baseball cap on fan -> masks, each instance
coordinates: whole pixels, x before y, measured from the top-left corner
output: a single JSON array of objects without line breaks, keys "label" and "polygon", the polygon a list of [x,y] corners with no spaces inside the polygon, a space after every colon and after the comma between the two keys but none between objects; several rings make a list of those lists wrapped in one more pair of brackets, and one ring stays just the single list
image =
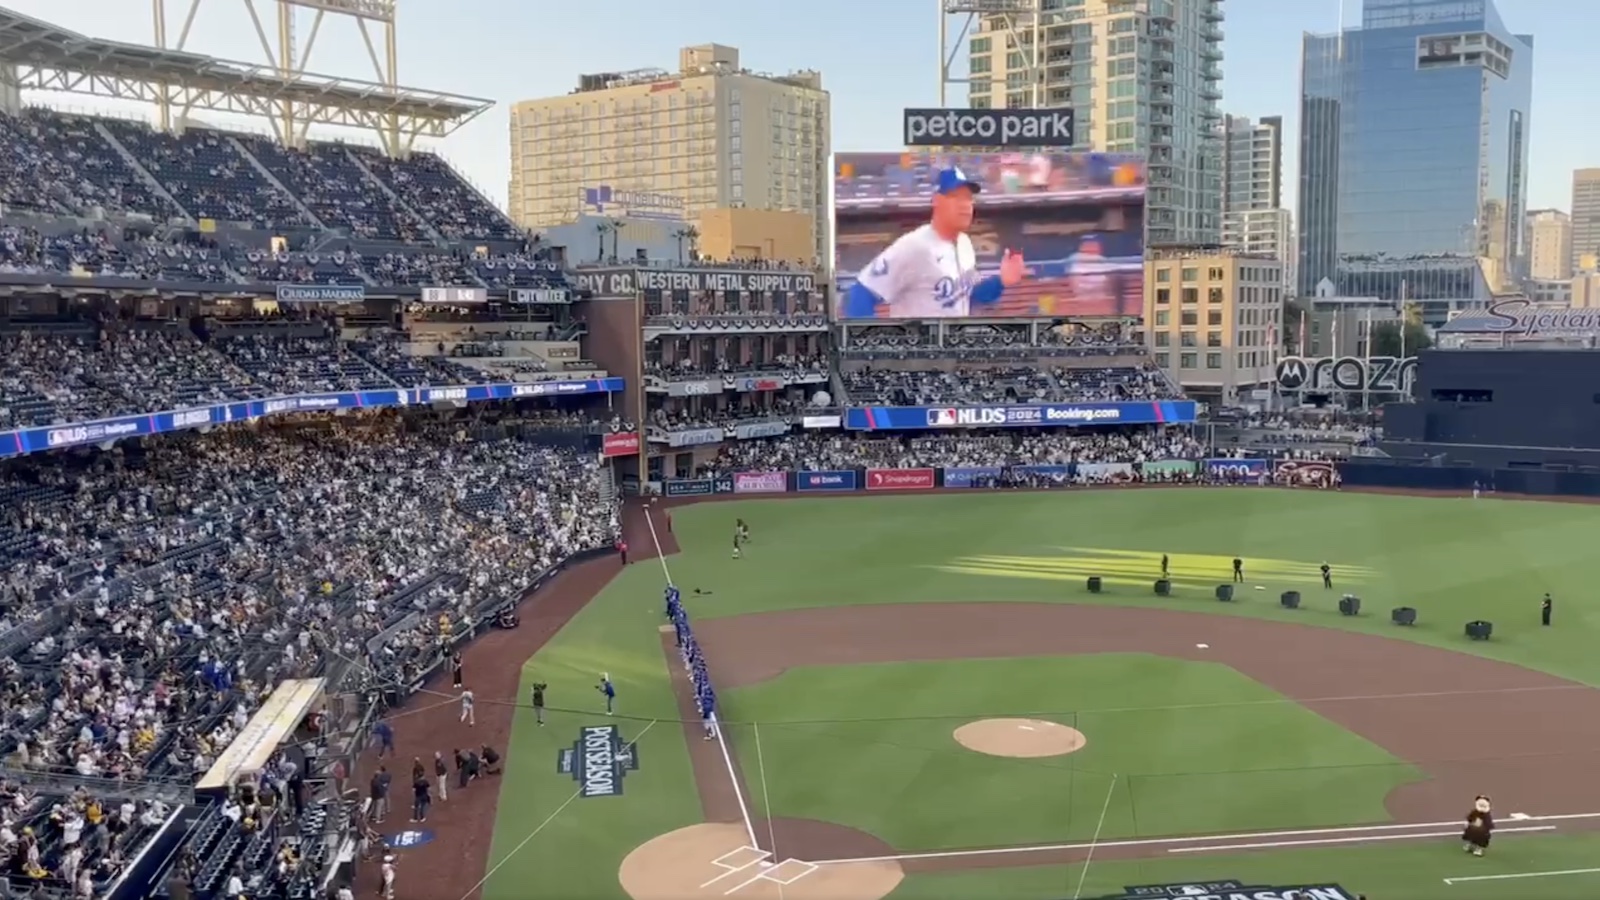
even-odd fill
[{"label": "baseball cap on fan", "polygon": [[936,193],[942,195],[948,194],[964,188],[975,194],[981,192],[981,186],[978,182],[967,177],[963,170],[958,167],[949,167],[940,171],[936,183]]}]

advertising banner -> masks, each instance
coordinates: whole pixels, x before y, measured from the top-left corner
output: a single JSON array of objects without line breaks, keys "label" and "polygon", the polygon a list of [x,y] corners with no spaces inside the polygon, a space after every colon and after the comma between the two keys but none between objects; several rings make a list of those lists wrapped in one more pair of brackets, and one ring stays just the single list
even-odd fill
[{"label": "advertising banner", "polygon": [[686,447],[721,442],[725,436],[725,431],[721,428],[701,428],[676,431],[668,434],[668,442],[671,447]]},{"label": "advertising banner", "polygon": [[613,393],[623,389],[623,378],[609,377],[589,380],[484,384],[446,388],[386,390],[288,396],[137,415],[72,424],[0,432],[0,458],[60,448],[237,422],[278,414],[346,409],[403,406],[432,402],[455,401],[473,402],[543,396]]},{"label": "advertising banner", "polygon": [[974,467],[970,468],[944,468],[944,479],[943,486],[949,488],[963,488],[986,487],[992,486],[994,482],[1002,477],[1003,471],[1002,467]]},{"label": "advertising banner", "polygon": [[866,469],[866,491],[887,491],[933,489],[936,485],[935,470],[931,468],[914,468],[910,469]]},{"label": "advertising banner", "polygon": [[741,392],[753,392],[774,391],[782,389],[787,381],[781,377],[740,377],[732,379],[732,386],[734,390]]},{"label": "advertising banner", "polygon": [[1013,472],[1024,476],[1052,481],[1058,484],[1067,483],[1073,476],[1073,466],[1067,465],[1026,465],[1024,466],[1013,467]]},{"label": "advertising banner", "polygon": [[365,299],[365,286],[360,284],[350,285],[327,285],[277,284],[276,289],[276,301],[282,303],[345,303],[360,302]]},{"label": "advertising banner", "polygon": [[784,493],[788,491],[787,472],[746,472],[733,474],[733,493],[738,494],[763,493]]},{"label": "advertising banner", "polygon": [[1007,148],[1068,148],[1074,146],[1074,116],[1071,108],[1037,109],[986,109],[908,108],[903,111],[903,143],[908,147],[929,146],[933,147],[950,146]]},{"label": "advertising banner", "polygon": [[420,296],[422,304],[465,305],[486,303],[488,299],[487,289],[478,287],[422,287]]},{"label": "advertising banner", "polygon": [[572,277],[580,290],[587,290],[598,296],[616,297],[631,296],[643,291],[682,291],[694,293],[710,291],[752,293],[812,293],[817,288],[814,274],[782,271],[699,268],[677,270],[664,268],[615,269],[602,270],[578,270]]},{"label": "advertising banner", "polygon": [[761,422],[738,425],[734,427],[734,434],[737,439],[744,440],[779,436],[785,434],[792,428],[788,422]]},{"label": "advertising banner", "polygon": [[508,297],[510,303],[514,305],[561,304],[571,303],[572,298],[571,292],[564,288],[542,288],[534,289],[516,288],[510,290]]},{"label": "advertising banner", "polygon": [[1258,478],[1269,473],[1270,462],[1265,459],[1228,459],[1209,459],[1204,462],[1208,474],[1214,477],[1229,478]]},{"label": "advertising banner", "polygon": [[1274,479],[1278,484],[1295,487],[1331,488],[1335,486],[1338,480],[1335,464],[1327,461],[1305,460],[1279,460],[1276,465]]},{"label": "advertising banner", "polygon": [[602,439],[602,455],[607,458],[620,456],[635,455],[640,451],[641,442],[639,433],[634,432],[628,433],[605,434]]},{"label": "advertising banner", "polygon": [[670,480],[664,482],[664,492],[667,497],[679,497],[708,496],[714,493],[712,479],[694,479],[692,480]]},{"label": "advertising banner", "polygon": [[836,429],[842,427],[842,417],[835,415],[807,415],[802,418],[802,428],[807,429]]},{"label": "advertising banner", "polygon": [[1187,424],[1195,421],[1197,407],[1194,401],[1135,401],[1074,404],[1036,404],[1032,405],[952,408],[918,407],[856,407],[845,410],[844,428],[854,430],[912,430],[980,427],[1038,427],[1107,424]]},{"label": "advertising banner", "polygon": [[695,396],[707,396],[721,393],[723,389],[723,382],[719,379],[714,380],[686,381],[669,382],[666,387],[668,396],[676,397]]},{"label": "advertising banner", "polygon": [[1078,475],[1086,479],[1098,479],[1131,477],[1133,470],[1131,463],[1077,463],[1076,470]]},{"label": "advertising banner", "polygon": [[[1140,318],[1143,312],[1145,170],[1142,157],[1099,153],[955,154],[889,152],[836,154],[835,200],[836,317],[842,320],[1066,316]],[[899,239],[925,225],[939,172],[954,167],[981,187],[967,232],[976,255],[976,268],[964,271],[933,258],[924,243]],[[1000,274],[1001,259],[1007,251],[1024,259],[1019,281],[992,298],[973,289],[980,281]],[[852,291],[859,281],[866,291]]]},{"label": "advertising banner", "polygon": [[799,471],[796,476],[796,490],[800,492],[835,492],[856,490],[858,485],[856,472],[849,470],[839,470],[835,471]]},{"label": "advertising banner", "polygon": [[1192,460],[1171,459],[1145,462],[1141,465],[1141,471],[1146,475],[1193,475],[1196,470],[1196,462]]}]

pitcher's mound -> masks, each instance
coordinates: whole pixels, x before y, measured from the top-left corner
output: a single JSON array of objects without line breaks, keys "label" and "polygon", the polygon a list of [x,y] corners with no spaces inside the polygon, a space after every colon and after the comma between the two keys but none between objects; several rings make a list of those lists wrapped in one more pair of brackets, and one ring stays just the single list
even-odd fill
[{"label": "pitcher's mound", "polygon": [[[624,859],[619,870],[619,882],[633,900],[675,900],[729,896],[764,900],[879,900],[896,889],[905,875],[897,862],[866,862],[819,866],[795,858],[805,847],[796,845],[794,852],[784,850],[783,829],[778,828],[780,854],[772,856],[750,846],[744,827],[731,824],[698,824],[664,834],[639,846]],[[865,834],[832,824],[807,822],[809,830],[825,829],[861,838],[848,844],[852,850],[868,851],[859,855],[880,855],[891,853],[881,842]]]},{"label": "pitcher's mound", "polygon": [[966,724],[955,730],[954,737],[961,745],[973,751],[997,756],[1019,758],[1038,758],[1065,755],[1082,749],[1086,744],[1086,737],[1075,729],[1058,723],[1041,720],[1002,718],[980,720]]}]

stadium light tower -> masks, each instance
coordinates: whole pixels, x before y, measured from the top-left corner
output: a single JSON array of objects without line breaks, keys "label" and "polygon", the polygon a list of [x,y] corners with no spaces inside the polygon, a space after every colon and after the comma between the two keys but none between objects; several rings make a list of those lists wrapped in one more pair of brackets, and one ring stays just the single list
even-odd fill
[{"label": "stadium light tower", "polygon": [[[407,92],[398,83],[398,53],[396,35],[396,11],[398,0],[275,0],[275,13],[270,30],[253,2],[224,4],[236,10],[243,6],[269,66],[283,79],[297,80],[309,74],[316,42],[328,15],[354,20],[375,74],[373,85],[395,96]],[[167,11],[169,0],[151,0],[156,47],[184,51],[203,0],[187,0],[180,30],[171,43]],[[305,113],[303,102],[286,98],[274,101],[276,129],[282,139],[290,143],[300,143],[311,120]],[[385,143],[395,148],[406,144],[401,113],[381,114],[378,130]],[[157,100],[162,128],[171,128],[172,102],[166,97]],[[306,18],[310,20],[303,41],[300,37],[300,28]]]},{"label": "stadium light tower", "polygon": [[[975,77],[963,66],[957,70],[955,63],[967,50],[967,39],[979,33],[1004,34],[1008,39],[1004,51],[1020,53],[1024,59],[1022,68],[1012,67],[1009,71],[1025,73],[1030,85],[1030,107],[1041,107],[1043,70],[1039,57],[1042,46],[1042,0],[936,0],[939,7],[939,106],[949,107],[949,86],[957,84],[967,85],[970,96],[971,84],[990,82],[988,75]],[[952,19],[959,19],[959,27],[952,31]]]}]

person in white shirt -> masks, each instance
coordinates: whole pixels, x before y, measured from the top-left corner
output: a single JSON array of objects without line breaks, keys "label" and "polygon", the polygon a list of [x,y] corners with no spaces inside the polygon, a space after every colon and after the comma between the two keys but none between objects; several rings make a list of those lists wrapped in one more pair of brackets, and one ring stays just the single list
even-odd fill
[{"label": "person in white shirt", "polygon": [[460,721],[465,722],[470,726],[475,726],[474,697],[472,690],[464,690],[461,696],[461,704]]},{"label": "person in white shirt", "polygon": [[396,872],[394,855],[385,855],[382,862],[381,871],[382,894],[385,900],[394,900],[394,887]]},{"label": "person in white shirt", "polygon": [[936,183],[930,222],[896,239],[867,266],[845,296],[840,313],[842,319],[889,318],[955,318],[968,316],[974,306],[983,307],[998,304],[1006,288],[1020,284],[1028,272],[1022,255],[1004,250],[998,274],[981,278],[969,231],[975,214],[975,199],[981,188],[958,167],[942,169]]}]

